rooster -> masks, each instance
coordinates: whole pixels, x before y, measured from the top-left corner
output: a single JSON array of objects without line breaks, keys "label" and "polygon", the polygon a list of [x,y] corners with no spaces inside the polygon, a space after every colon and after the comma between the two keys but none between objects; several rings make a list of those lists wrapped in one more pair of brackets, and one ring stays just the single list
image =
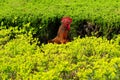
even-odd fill
[{"label": "rooster", "polygon": [[61,27],[60,25],[59,29],[57,33],[57,36],[53,39],[48,41],[48,43],[55,43],[60,44],[64,44],[68,42],[69,42],[68,35],[69,30],[70,32],[70,24],[72,23],[72,19],[69,17],[63,17],[61,21]]}]

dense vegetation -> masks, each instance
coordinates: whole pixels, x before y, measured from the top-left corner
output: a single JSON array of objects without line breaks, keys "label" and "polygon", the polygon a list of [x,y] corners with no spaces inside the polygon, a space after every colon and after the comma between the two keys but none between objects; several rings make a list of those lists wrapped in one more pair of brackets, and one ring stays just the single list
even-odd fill
[{"label": "dense vegetation", "polygon": [[[79,80],[77,79],[84,80],[90,80],[88,79],[97,80],[119,80],[120,78],[120,51],[120,38],[119,34],[114,40],[109,41],[105,38],[87,37],[81,39],[79,38],[73,39],[75,40],[66,44],[56,45],[58,44],[53,44],[41,45],[40,47],[36,45],[36,40],[31,39],[31,35],[21,34],[15,36],[15,39],[8,41],[10,37],[12,34],[11,30],[14,31],[11,29],[9,30],[1,30],[0,33],[5,33],[1,35],[1,39],[0,41],[2,42],[0,46],[0,65],[1,63],[0,70],[0,80],[4,79],[21,80],[55,80],[70,79]],[[10,36],[6,36],[9,32]]]},{"label": "dense vegetation", "polygon": [[[115,35],[120,33],[120,0],[110,0],[106,1],[102,0],[59,0],[19,0],[0,0],[0,80],[119,80],[120,78],[120,35]],[[60,19],[64,16],[69,16],[73,18],[73,22],[71,26],[71,31],[70,33],[72,41],[66,44],[42,44],[40,43],[45,42],[49,39],[53,38],[56,34],[58,28],[60,24]],[[84,32],[87,29],[83,27],[86,26],[89,32]],[[94,30],[90,30],[88,29],[94,28]],[[87,37],[86,35],[90,36],[92,37]],[[85,38],[79,38],[82,36]],[[109,36],[111,40],[108,40]]]},{"label": "dense vegetation", "polygon": [[[64,16],[69,16],[73,18],[73,23],[71,27],[71,38],[72,38],[79,35],[78,33],[79,31],[77,30],[81,30],[83,26],[80,26],[84,24],[84,21],[88,21],[92,23],[91,24],[95,25],[101,29],[97,30],[97,33],[102,33],[100,34],[110,37],[114,35],[115,34],[120,33],[120,21],[119,23],[120,17],[120,1],[118,0],[110,0],[106,1],[102,0],[85,0],[87,1],[81,0],[59,0],[61,1],[55,0],[23,0],[1,0],[0,3],[0,19],[1,25],[3,25],[7,28],[9,28],[11,26],[15,27],[16,25],[18,28],[22,28],[24,25],[29,24],[30,26],[31,27],[27,29],[27,31],[31,30],[33,34],[37,37],[42,41],[42,40],[44,36],[46,40],[52,38],[56,35],[57,30],[60,24],[60,19]],[[56,31],[55,33],[53,32]]]}]

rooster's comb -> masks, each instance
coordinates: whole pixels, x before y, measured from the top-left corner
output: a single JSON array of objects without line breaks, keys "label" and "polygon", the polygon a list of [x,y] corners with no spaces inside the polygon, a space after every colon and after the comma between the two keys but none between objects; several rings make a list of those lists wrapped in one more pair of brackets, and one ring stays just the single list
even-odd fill
[{"label": "rooster's comb", "polygon": [[68,17],[63,17],[61,21],[62,22],[69,21],[71,23],[72,22],[72,18]]}]

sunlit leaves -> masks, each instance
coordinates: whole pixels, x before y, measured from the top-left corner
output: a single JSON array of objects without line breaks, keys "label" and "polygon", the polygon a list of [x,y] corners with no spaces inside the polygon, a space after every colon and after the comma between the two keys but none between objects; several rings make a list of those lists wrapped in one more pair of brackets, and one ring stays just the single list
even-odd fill
[{"label": "sunlit leaves", "polygon": [[[31,37],[38,32],[37,36],[41,37],[42,36],[48,34],[46,28],[50,29],[48,25],[55,23],[55,18],[61,19],[61,17],[65,16],[69,16],[73,18],[73,25],[77,22],[81,21],[85,19],[89,19],[91,21],[96,24],[101,25],[101,29],[106,35],[110,28],[118,28],[120,24],[119,21],[120,17],[119,16],[120,12],[119,8],[120,0],[111,0],[107,1],[101,0],[60,0],[61,1],[55,0],[18,0],[0,0],[0,13],[0,69],[0,80],[119,80],[120,78],[120,36],[115,36],[114,39],[108,41],[106,38],[102,37],[97,38],[95,37],[76,38],[73,41],[66,44],[43,44],[40,46],[36,45],[40,42],[38,39]],[[74,26],[71,25],[71,29],[75,31]],[[76,33],[71,32],[73,36]],[[51,26],[54,27],[56,26]]]},{"label": "sunlit leaves", "polygon": [[120,59],[119,60],[120,55],[120,51],[118,42],[119,36],[114,40],[109,41],[104,38],[88,37],[82,39],[78,38],[77,38],[73,41],[66,44],[59,44],[61,45],[55,44],[48,44],[37,47],[36,43],[29,44],[29,37],[31,36],[24,36],[20,35],[15,39],[11,40],[4,45],[3,48],[1,48],[2,51],[0,53],[1,57],[0,58],[0,65],[1,63],[0,70],[1,71],[0,75],[2,79],[13,79],[11,78],[20,79],[36,79],[41,80],[46,79],[82,79],[80,80],[89,79],[101,79],[99,80],[114,79],[119,80],[120,76],[120,63],[119,65]]}]

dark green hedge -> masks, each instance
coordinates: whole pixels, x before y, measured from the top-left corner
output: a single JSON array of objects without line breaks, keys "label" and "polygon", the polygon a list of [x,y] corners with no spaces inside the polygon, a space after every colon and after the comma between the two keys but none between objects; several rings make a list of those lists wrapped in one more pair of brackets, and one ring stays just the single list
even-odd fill
[{"label": "dark green hedge", "polygon": [[[0,3],[0,20],[1,26],[5,26],[5,28],[9,28],[11,26],[16,27],[17,25],[18,29],[22,28],[27,24],[29,23],[30,28],[26,30],[28,32],[32,30],[32,34],[34,34],[34,36],[40,38],[41,41],[41,38],[46,37],[46,40],[49,39],[53,38],[56,34],[58,28],[60,24],[60,19],[64,16],[69,16],[73,18],[73,22],[71,26],[71,31],[70,33],[72,38],[79,35],[83,36],[88,35],[89,35],[87,31],[86,33],[83,28],[84,25],[88,25],[87,22],[89,22],[93,25],[92,27],[96,26],[95,27],[94,30],[91,31],[95,32],[96,32],[97,36],[105,35],[106,36],[111,38],[114,34],[116,34],[120,33],[119,29],[120,29],[120,6],[120,1],[118,0],[111,0],[107,1],[101,0],[85,0],[87,1],[82,0],[78,1],[79,0],[59,0],[61,1],[55,0],[56,1],[50,0],[23,0],[25,1],[19,0],[1,0]],[[95,30],[97,26],[97,30],[95,31]],[[56,33],[53,33],[54,32]]]}]

